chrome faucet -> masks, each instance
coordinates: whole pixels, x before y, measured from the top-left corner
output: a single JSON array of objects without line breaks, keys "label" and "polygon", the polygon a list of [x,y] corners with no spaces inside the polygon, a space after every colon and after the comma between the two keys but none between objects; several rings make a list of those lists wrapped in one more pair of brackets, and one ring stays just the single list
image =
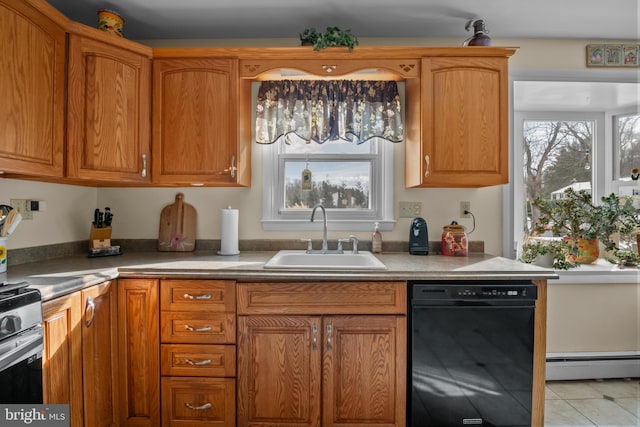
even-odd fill
[{"label": "chrome faucet", "polygon": [[321,209],[323,214],[323,232],[322,251],[326,253],[328,251],[327,236],[327,216],[325,207],[321,204],[316,204],[313,208],[310,220],[312,222],[314,222],[314,218],[317,207]]}]

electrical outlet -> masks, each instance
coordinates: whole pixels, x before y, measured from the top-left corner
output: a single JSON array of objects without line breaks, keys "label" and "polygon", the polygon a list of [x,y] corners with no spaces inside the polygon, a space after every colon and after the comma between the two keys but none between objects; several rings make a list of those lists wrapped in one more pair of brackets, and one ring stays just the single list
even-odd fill
[{"label": "electrical outlet", "polygon": [[399,201],[399,218],[413,218],[421,215],[421,209],[422,205],[421,202],[413,202]]},{"label": "electrical outlet", "polygon": [[460,204],[460,217],[463,218],[470,218],[470,214],[465,214],[465,211],[470,212],[470,202],[468,201],[461,201]]},{"label": "electrical outlet", "polygon": [[20,213],[23,220],[33,220],[33,212],[28,208],[30,200],[26,199],[10,199],[10,206],[15,209]]}]

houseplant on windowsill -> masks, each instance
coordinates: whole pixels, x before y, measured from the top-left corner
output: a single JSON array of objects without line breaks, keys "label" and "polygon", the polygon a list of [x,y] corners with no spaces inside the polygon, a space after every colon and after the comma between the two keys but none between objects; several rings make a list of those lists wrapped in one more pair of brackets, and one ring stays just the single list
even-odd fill
[{"label": "houseplant on windowsill", "polygon": [[537,223],[533,226],[534,234],[540,236],[550,231],[553,236],[560,237],[567,243],[565,255],[569,261],[580,263],[591,263],[597,261],[599,254],[598,237],[602,235],[600,211],[591,201],[591,195],[585,191],[578,191],[568,188],[564,193],[564,198],[557,200],[547,200],[539,198],[533,202],[533,206],[538,208],[540,213]]},{"label": "houseplant on windowsill", "polygon": [[564,270],[577,266],[577,264],[566,258],[571,245],[562,239],[546,237],[529,237],[523,245],[523,250],[519,260],[522,262],[535,264],[539,266]]},{"label": "houseplant on windowsill", "polygon": [[633,199],[629,197],[620,197],[614,194],[601,198],[602,203],[598,208],[600,213],[601,223],[599,238],[607,252],[606,258],[611,262],[624,266],[636,266],[640,264],[640,247],[636,247],[636,251],[632,250],[634,240],[638,241],[638,236],[640,232],[640,214],[633,204]]}]

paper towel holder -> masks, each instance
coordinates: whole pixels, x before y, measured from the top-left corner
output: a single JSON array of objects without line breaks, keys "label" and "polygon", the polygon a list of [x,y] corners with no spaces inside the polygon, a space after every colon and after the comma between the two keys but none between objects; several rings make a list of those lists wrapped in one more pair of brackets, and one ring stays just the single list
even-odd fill
[{"label": "paper towel holder", "polygon": [[[221,234],[221,248],[217,253],[218,255],[227,256],[238,255],[240,252],[238,246],[238,219],[239,213],[237,209],[233,209],[235,212],[235,218],[232,216],[225,216],[225,211],[231,211],[232,209],[231,205],[227,205],[226,209],[222,209]],[[229,239],[236,241],[234,242],[225,241]],[[231,243],[231,247],[227,247],[229,243]],[[231,236],[227,233],[231,232]],[[229,220],[232,223],[228,223]],[[235,230],[230,229],[235,228]]]}]

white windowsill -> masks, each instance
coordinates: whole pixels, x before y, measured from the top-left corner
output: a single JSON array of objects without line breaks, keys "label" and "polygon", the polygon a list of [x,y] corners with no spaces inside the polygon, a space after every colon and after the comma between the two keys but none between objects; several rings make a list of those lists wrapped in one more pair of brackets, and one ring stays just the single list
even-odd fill
[{"label": "white windowsill", "polygon": [[549,283],[558,284],[597,284],[601,283],[632,284],[640,284],[640,269],[636,267],[620,267],[601,258],[592,264],[582,265],[578,267],[567,270],[555,270],[559,276],[559,280],[550,280]]}]

